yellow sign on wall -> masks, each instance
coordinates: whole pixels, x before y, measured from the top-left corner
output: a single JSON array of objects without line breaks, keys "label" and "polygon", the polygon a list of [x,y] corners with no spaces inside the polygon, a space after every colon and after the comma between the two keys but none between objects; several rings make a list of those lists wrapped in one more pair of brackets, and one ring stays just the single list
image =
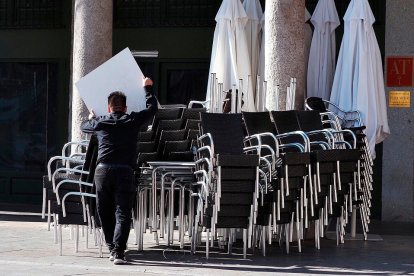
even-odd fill
[{"label": "yellow sign on wall", "polygon": [[402,107],[402,108],[406,107],[410,107],[410,91],[390,91],[389,94],[389,107]]}]

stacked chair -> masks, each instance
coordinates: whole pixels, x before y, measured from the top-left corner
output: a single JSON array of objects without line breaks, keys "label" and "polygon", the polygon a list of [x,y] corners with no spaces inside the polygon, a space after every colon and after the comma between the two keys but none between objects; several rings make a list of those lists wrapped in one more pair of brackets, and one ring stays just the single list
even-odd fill
[{"label": "stacked chair", "polygon": [[[361,121],[344,113],[337,114],[327,109],[324,101],[309,100],[307,111],[244,112],[240,114],[228,114],[206,113],[206,108],[162,108],[154,117],[151,123],[138,133],[136,173],[137,199],[133,212],[133,222],[138,250],[143,250],[143,239],[145,232],[153,235],[155,244],[159,245],[161,238],[169,247],[177,242],[182,250],[189,241],[193,255],[203,247],[208,259],[212,248],[226,249],[231,255],[235,241],[241,236],[243,240],[243,258],[247,257],[247,249],[259,249],[266,255],[266,246],[276,240],[288,254],[292,242],[297,242],[299,252],[302,252],[302,243],[308,231],[313,229],[316,249],[320,249],[320,238],[325,236],[329,223],[336,223],[337,244],[344,242],[345,228],[352,213],[353,225],[358,207],[365,237],[368,231],[372,182],[372,160],[367,146],[363,126],[357,125]],[[95,234],[95,243],[99,246],[102,257],[102,236],[95,211],[95,192],[93,182],[98,146],[97,139],[93,134],[89,140],[65,144],[61,156],[51,157],[48,166],[48,175],[44,176],[43,217],[48,218],[49,228],[52,216],[55,230],[55,240],[60,242],[60,254],[62,254],[62,225],[72,225],[85,227]],[[66,154],[67,149],[76,145],[80,150],[70,155]]]},{"label": "stacked chair", "polygon": [[[312,167],[312,175],[314,187],[314,201],[317,212],[319,212],[315,225],[315,232],[319,233],[321,237],[324,236],[324,226],[328,225],[328,217],[333,216],[337,217],[337,242],[343,242],[344,231],[345,223],[348,217],[348,211],[351,211],[343,201],[347,202],[351,202],[348,187],[348,183],[341,183],[343,173],[350,173],[356,176],[351,178],[354,185],[359,177],[357,173],[359,166],[360,151],[355,148],[355,140],[351,143],[343,140],[341,136],[343,131],[338,131],[323,128],[321,118],[318,112],[310,111],[295,111],[288,114],[289,120],[291,123],[288,130],[293,131],[302,131],[309,136]],[[281,123],[280,112],[271,112],[277,129],[284,129],[279,127]],[[335,206],[344,212],[334,211]],[[349,162],[350,168],[345,166]],[[343,195],[338,197],[339,192]],[[286,127],[286,123],[281,124]]]},{"label": "stacked chair", "polygon": [[45,210],[47,205],[48,228],[52,217],[54,218],[55,242],[59,242],[59,254],[62,255],[62,227],[70,224],[72,235],[73,226],[76,227],[76,237],[75,250],[78,251],[79,231],[79,226],[87,227],[86,236],[87,247],[89,230],[94,233],[95,241],[99,246],[100,250],[100,255],[102,255],[102,236],[99,229],[100,223],[98,218],[95,213],[95,191],[93,181],[98,150],[98,142],[96,136],[93,134],[88,142],[82,141],[77,143],[71,142],[64,146],[63,151],[70,145],[76,144],[86,149],[86,152],[81,151],[68,157],[66,156],[56,156],[51,158],[48,163],[48,174],[43,177],[44,194],[43,199],[43,217],[45,217]]},{"label": "stacked chair", "polygon": [[159,244],[159,238],[167,238],[167,246],[174,243],[174,221],[179,227],[179,236],[180,246],[184,247],[184,237],[185,233],[191,225],[190,221],[192,217],[188,213],[192,211],[191,185],[194,181],[194,148],[196,139],[199,132],[200,114],[207,110],[203,108],[170,108],[168,109],[160,109],[154,118],[153,122],[148,131],[139,133],[137,148],[137,178],[138,189],[137,204],[134,211],[134,218],[138,249],[143,250],[143,235],[148,229],[153,232],[156,243]]},{"label": "stacked chair", "polygon": [[247,248],[251,242],[253,234],[253,228],[257,215],[257,199],[261,190],[259,180],[259,154],[246,154],[254,149],[257,151],[258,147],[244,147],[243,140],[244,135],[243,131],[241,114],[223,114],[203,113],[201,117],[201,135],[198,139],[199,145],[197,152],[196,169],[197,181],[193,196],[197,198],[197,205],[192,236],[192,252],[196,252],[196,247],[201,241],[200,229],[205,229],[207,234],[205,242],[206,246],[206,257],[209,257],[209,247],[214,245],[216,240],[222,249],[227,243],[229,253],[231,253],[233,243],[236,238],[236,229],[243,229],[243,255],[245,259]]},{"label": "stacked chair", "polygon": [[[294,220],[296,224],[296,235],[300,250],[300,240],[303,236],[303,228],[308,228],[313,220],[315,227],[315,247],[320,248],[319,237],[324,237],[324,228],[328,223],[328,217],[337,218],[337,239],[338,243],[343,241],[345,223],[351,210],[348,206],[352,206],[351,192],[355,190],[360,178],[361,151],[357,149],[355,140],[350,142],[342,139],[345,132],[348,136],[349,131],[341,131],[323,128],[320,113],[309,111],[272,111],[274,112],[248,113],[243,113],[249,137],[247,141],[261,144],[268,143],[273,147],[278,144],[273,141],[278,141],[279,149],[275,149],[277,160],[277,169],[270,179],[273,193],[277,193],[272,204],[276,205],[273,224],[274,233],[279,234],[279,241],[282,235],[278,229],[278,224],[283,223],[285,232],[286,249],[288,253],[288,242],[292,240],[292,226]],[[279,221],[285,211],[287,216],[284,221]],[[289,227],[289,234],[285,231]]]},{"label": "stacked chair", "polygon": [[[353,208],[359,207],[361,217],[364,229],[363,233],[366,239],[366,234],[369,230],[368,228],[371,203],[371,196],[373,177],[372,178],[373,170],[373,160],[369,148],[365,132],[365,127],[362,123],[362,117],[359,111],[344,111],[334,104],[318,97],[311,97],[306,99],[305,104],[306,109],[318,111],[322,116],[325,128],[326,127],[337,130],[344,129],[351,131],[356,139],[356,147],[361,151],[361,160],[359,168],[360,179],[358,181],[358,189],[354,189],[353,198],[356,203]],[[344,139],[349,141],[351,136],[350,134],[342,136]],[[351,231],[355,234],[355,228]]]},{"label": "stacked chair", "polygon": [[[369,187],[363,176],[368,165],[364,148],[358,146],[358,136],[349,129],[338,128],[338,121],[332,121],[325,115],[312,111],[248,112],[242,114],[225,114],[201,113],[201,120],[186,118],[189,110],[184,110],[179,117],[170,119],[174,124],[181,119],[181,129],[166,130],[160,119],[157,127],[153,124],[152,131],[159,143],[165,143],[163,150],[154,151],[158,158],[157,162],[147,161],[141,164],[139,184],[136,230],[138,234],[138,248],[142,250],[143,234],[149,229],[158,245],[160,238],[167,238],[167,246],[174,243],[174,230],[178,227],[180,248],[184,248],[184,238],[187,234],[191,242],[191,252],[195,253],[201,243],[205,244],[207,259],[212,247],[226,248],[230,254],[234,243],[241,232],[243,237],[243,256],[246,257],[247,249],[259,247],[264,256],[268,245],[276,238],[289,254],[290,243],[297,241],[298,251],[302,251],[302,242],[308,230],[314,226],[315,248],[320,249],[320,238],[325,236],[326,230],[331,222],[336,222],[337,244],[344,242],[345,228],[354,205],[359,206],[365,234],[369,220]],[[169,156],[162,153],[168,145],[167,135],[191,138],[191,131],[194,135],[190,143],[195,162],[183,162],[190,159],[165,159]]]},{"label": "stacked chair", "polygon": [[138,154],[137,165],[138,170],[145,162],[152,161],[193,161],[193,155],[190,150],[193,144],[193,141],[198,133],[198,125],[200,121],[200,113],[205,112],[205,108],[192,108],[188,109],[176,108],[177,109],[172,108],[168,109],[160,109],[155,116],[152,124],[147,131],[138,133],[137,154]]},{"label": "stacked chair", "polygon": [[[356,138],[352,132],[348,130],[339,130],[328,128],[324,128],[319,112],[315,111],[297,111],[297,117],[300,128],[305,132],[314,131],[322,131],[327,134],[331,134],[330,148],[323,150],[316,150],[312,151],[313,162],[315,165],[318,188],[322,185],[326,187],[324,202],[325,206],[323,210],[325,226],[328,222],[328,216],[332,218],[337,218],[337,242],[343,242],[345,222],[347,222],[348,214],[352,209],[348,208],[348,202],[350,207],[357,201],[352,199],[353,191],[356,191],[357,185],[360,181],[361,155],[361,150],[356,147]],[[344,136],[353,137],[349,141],[344,140]],[[322,140],[323,136],[318,138]]]},{"label": "stacked chair", "polygon": [[[270,243],[272,239],[272,233],[278,235],[280,243],[285,242],[286,248],[286,252],[289,252],[289,244],[293,238],[293,230],[295,229],[300,238],[298,238],[298,247],[300,252],[301,244],[300,242],[303,237],[304,208],[308,209],[309,206],[307,192],[312,190],[312,182],[307,178],[310,173],[310,165],[309,142],[306,135],[300,132],[291,132],[277,133],[275,126],[271,120],[269,112],[244,112],[243,115],[248,136],[245,142],[251,145],[269,145],[274,150],[275,156],[270,155],[262,151],[268,151],[268,149],[262,149],[261,155],[274,160],[269,159],[270,162],[276,165],[272,173],[266,174],[266,182],[270,184],[264,199],[266,208],[259,208],[259,217],[269,218],[262,221],[262,219],[258,220],[258,225],[268,223],[267,234],[262,232],[261,238],[262,242],[261,245],[264,249],[265,244],[263,241],[267,238]],[[267,171],[264,167],[262,171]]]}]

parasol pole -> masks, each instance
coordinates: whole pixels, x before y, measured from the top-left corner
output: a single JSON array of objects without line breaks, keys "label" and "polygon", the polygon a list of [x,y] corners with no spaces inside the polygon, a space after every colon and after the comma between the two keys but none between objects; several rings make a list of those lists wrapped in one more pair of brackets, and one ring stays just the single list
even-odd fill
[{"label": "parasol pole", "polygon": [[236,84],[233,84],[233,89],[231,93],[231,113],[236,113],[236,88]]},{"label": "parasol pole", "polygon": [[242,98],[243,92],[243,80],[241,79],[239,79],[239,88],[238,93],[236,93],[237,98],[237,102],[236,113],[241,113],[242,100],[243,96]]},{"label": "parasol pole", "polygon": [[[249,108],[250,96],[249,98],[250,87],[252,84],[252,76],[250,75],[248,75],[247,83],[246,96],[246,102],[244,106],[248,107],[247,108],[247,110],[245,109],[246,111],[250,111]],[[240,111],[238,112],[241,112],[242,103],[240,100]],[[254,103],[253,101],[253,106],[255,106]],[[241,98],[242,100],[243,96],[243,94]],[[252,100],[254,101],[254,97]],[[253,86],[252,89],[253,91]]]},{"label": "parasol pole", "polygon": [[218,88],[219,92],[218,96],[219,102],[218,109],[218,113],[222,113],[223,111],[222,107],[223,105],[223,83],[218,83]]},{"label": "parasol pole", "polygon": [[261,90],[260,87],[260,75],[257,75],[256,86],[256,93],[255,102],[256,110],[259,111],[264,111],[262,110],[261,109],[261,105],[259,95]]},{"label": "parasol pole", "polygon": [[215,73],[211,73],[210,78],[211,78],[210,83],[211,83],[210,90],[210,96],[209,111],[213,113],[214,111],[214,99],[215,83],[215,79],[216,79],[215,75],[216,75]]}]

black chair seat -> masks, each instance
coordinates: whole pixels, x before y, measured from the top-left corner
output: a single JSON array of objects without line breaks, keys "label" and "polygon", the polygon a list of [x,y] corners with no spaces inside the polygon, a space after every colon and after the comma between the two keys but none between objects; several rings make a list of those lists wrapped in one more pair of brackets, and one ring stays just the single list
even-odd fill
[{"label": "black chair seat", "polygon": [[258,166],[259,164],[259,156],[257,155],[238,155],[218,154],[217,157],[217,166],[241,167],[251,167]]},{"label": "black chair seat", "polygon": [[[244,216],[248,216],[250,215],[251,207],[250,205],[233,205],[232,208],[224,208],[219,211],[218,214],[219,217],[225,217],[232,216],[237,217]],[[207,215],[212,216],[213,212],[213,209],[211,205],[208,209],[207,207],[206,214],[209,214]]]},{"label": "black chair seat", "polygon": [[221,217],[219,216],[217,220],[216,228],[239,228],[246,229],[249,225],[249,221],[248,217]]},{"label": "black chair seat", "polygon": [[256,169],[238,168],[233,168],[225,167],[221,169],[221,179],[224,180],[255,180],[256,178]]},{"label": "black chair seat", "polygon": [[255,190],[255,182],[250,180],[239,180],[235,181],[231,180],[222,180],[221,183],[221,188],[222,192],[226,192],[229,193],[233,192],[248,193],[253,193]]},{"label": "black chair seat", "polygon": [[286,224],[291,222],[292,220],[292,214],[290,213],[281,213],[280,215],[280,219],[275,221],[278,224]]},{"label": "black chair seat", "polygon": [[[288,166],[288,176],[290,178],[296,177],[300,177],[304,176],[308,174],[308,168],[305,166],[301,166],[291,165],[293,166]],[[278,170],[280,177],[285,178],[287,177],[286,175],[286,171],[284,167],[280,168],[278,168]]]},{"label": "black chair seat", "polygon": [[189,162],[194,161],[194,153],[191,151],[183,151],[181,152],[170,152],[167,158],[167,161],[176,161]]},{"label": "black chair seat", "polygon": [[145,131],[143,132],[139,132],[138,134],[138,138],[137,140],[141,142],[150,142],[152,139],[154,135],[154,132],[152,131]]},{"label": "black chair seat", "polygon": [[60,218],[59,216],[59,224],[66,225],[88,225],[88,222],[85,222],[82,214],[74,214],[68,213],[66,217],[61,216]]},{"label": "black chair seat", "polygon": [[312,161],[319,162],[325,162],[344,161],[356,161],[360,159],[361,154],[359,150],[357,149],[333,149],[329,150],[319,150],[312,152]]},{"label": "black chair seat", "polygon": [[156,142],[154,141],[148,141],[150,142],[144,141],[138,141],[136,147],[136,151],[137,153],[146,152],[154,152],[156,148]]},{"label": "black chair seat", "polygon": [[221,196],[220,201],[222,206],[229,205],[243,205],[252,204],[253,202],[253,194],[249,193],[222,193]]},{"label": "black chair seat", "polygon": [[283,161],[283,164],[290,165],[306,165],[311,163],[311,157],[310,153],[293,152],[289,152],[282,155],[281,157]]}]

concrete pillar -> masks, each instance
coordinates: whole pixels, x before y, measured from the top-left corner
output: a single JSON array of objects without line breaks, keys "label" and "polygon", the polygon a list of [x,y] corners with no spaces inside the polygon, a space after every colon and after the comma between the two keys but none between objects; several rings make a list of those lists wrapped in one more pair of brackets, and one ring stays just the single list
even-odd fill
[{"label": "concrete pillar", "polygon": [[72,77],[71,81],[72,85],[71,132],[71,140],[80,140],[83,136],[80,127],[81,123],[86,119],[89,113],[78,92],[75,90],[74,85],[78,80],[112,57],[113,0],[73,0],[73,28],[72,32],[73,36],[72,43]]},{"label": "concrete pillar", "polygon": [[[303,106],[305,83],[305,59],[304,49],[305,45],[305,26],[304,21],[305,1],[301,0],[267,0],[265,10],[265,74],[268,85],[267,90],[266,105],[269,110],[275,110],[278,101],[280,110],[284,110],[286,102],[286,89],[289,85],[291,76],[297,78],[296,103],[296,109]],[[277,84],[279,87],[279,100],[275,96]]]},{"label": "concrete pillar", "polygon": [[[391,134],[384,142],[383,146],[382,189],[382,221],[414,222],[414,144],[413,140],[414,134],[413,105],[414,107],[414,87],[386,87],[386,96],[387,100],[390,91],[411,91],[411,108],[388,108],[387,112]],[[385,46],[385,58],[392,56],[401,56],[414,57],[414,16],[414,1],[396,0],[386,0],[386,7]],[[385,77],[389,73],[386,70]]]}]

